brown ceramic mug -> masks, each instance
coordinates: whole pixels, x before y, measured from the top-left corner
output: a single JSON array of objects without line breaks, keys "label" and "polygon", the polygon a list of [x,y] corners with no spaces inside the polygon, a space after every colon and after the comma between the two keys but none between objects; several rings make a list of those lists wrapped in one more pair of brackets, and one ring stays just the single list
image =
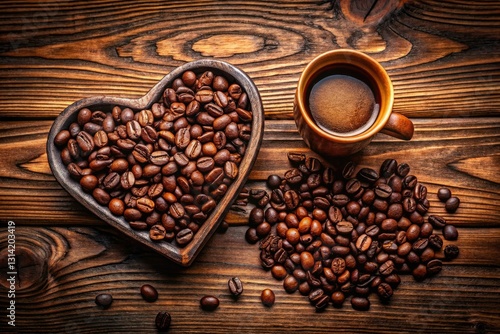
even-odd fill
[{"label": "brown ceramic mug", "polygon": [[413,124],[408,118],[398,113],[392,113],[394,92],[392,83],[386,71],[377,61],[365,54],[354,50],[334,50],[322,54],[311,61],[303,71],[299,79],[295,96],[294,107],[294,116],[299,132],[308,146],[319,154],[327,156],[344,156],[354,154],[368,145],[376,134],[381,132],[400,139],[408,140],[412,138],[414,129]]}]

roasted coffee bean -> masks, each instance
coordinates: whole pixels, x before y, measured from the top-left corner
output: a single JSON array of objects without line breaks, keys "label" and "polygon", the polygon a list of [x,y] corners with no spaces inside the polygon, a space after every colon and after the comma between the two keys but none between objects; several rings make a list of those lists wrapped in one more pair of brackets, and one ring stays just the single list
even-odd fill
[{"label": "roasted coffee bean", "polygon": [[354,178],[347,181],[345,187],[347,193],[351,195],[356,194],[357,194],[360,189],[361,189],[361,185],[360,181]]},{"label": "roasted coffee bean", "polygon": [[99,204],[104,205],[108,205],[111,199],[111,196],[104,190],[100,188],[95,188],[92,193],[92,194],[94,198]]},{"label": "roasted coffee bean", "polygon": [[270,307],[275,304],[275,296],[274,292],[270,289],[264,289],[261,293],[261,301],[265,306]]},{"label": "roasted coffee bean", "polygon": [[149,284],[145,284],[141,286],[140,291],[141,295],[143,298],[145,300],[149,302],[155,302],[158,298],[158,294],[157,290],[151,285]]},{"label": "roasted coffee bean", "polygon": [[433,259],[428,262],[427,263],[426,268],[427,266],[427,273],[431,275],[432,275],[436,274],[440,272],[442,268],[442,261],[438,259]]},{"label": "roasted coffee bean", "polygon": [[156,151],[152,152],[149,158],[150,162],[154,164],[154,165],[161,166],[166,165],[170,160],[170,158],[167,152],[165,151],[163,151],[159,150],[161,151]]},{"label": "roasted coffee bean", "polygon": [[287,181],[288,182],[293,185],[294,184],[298,184],[302,179],[302,174],[298,169],[294,168],[287,171],[284,176]]},{"label": "roasted coffee bean", "polygon": [[339,307],[337,306],[342,306],[345,300],[345,296],[343,292],[341,291],[335,291],[331,296],[331,300],[333,305]]},{"label": "roasted coffee bean", "polygon": [[154,241],[159,241],[164,239],[166,235],[166,231],[164,227],[163,226],[158,224],[155,224],[150,228],[149,233],[150,239]]},{"label": "roasted coffee bean", "polygon": [[439,250],[441,249],[443,245],[443,241],[441,237],[437,235],[433,234],[434,235],[430,235],[428,239],[430,247],[435,250]]},{"label": "roasted coffee bean", "polygon": [[289,152],[287,155],[289,161],[294,164],[297,165],[304,162],[306,158],[306,155],[302,153],[293,152]]},{"label": "roasted coffee bean", "polygon": [[374,190],[375,193],[379,198],[386,199],[390,197],[392,193],[392,189],[389,185],[385,184],[380,184],[376,186]]},{"label": "roasted coffee bean", "polygon": [[138,121],[134,120],[132,120],[126,123],[126,131],[128,138],[132,140],[136,140],[140,138],[141,137],[142,129],[142,128]]},{"label": "roasted coffee bean", "polygon": [[344,166],[342,170],[342,177],[347,180],[348,179],[349,179],[353,176],[355,169],[356,166],[354,162],[352,161],[348,161]]},{"label": "roasted coffee bean", "polygon": [[450,213],[454,213],[459,208],[460,202],[459,198],[457,197],[450,197],[447,201],[446,199],[445,207],[446,211]]},{"label": "roasted coffee bean", "polygon": [[449,199],[451,198],[452,194],[450,190],[450,189],[442,187],[438,189],[437,195],[440,201],[445,202]]},{"label": "roasted coffee bean", "polygon": [[458,232],[455,226],[448,224],[444,226],[442,233],[443,233],[443,237],[447,240],[457,240],[458,236]]},{"label": "roasted coffee bean", "polygon": [[62,148],[65,146],[71,137],[71,135],[70,131],[66,130],[61,130],[54,138],[54,143],[57,147]]},{"label": "roasted coffee bean", "polygon": [[150,213],[154,210],[155,206],[155,205],[154,201],[150,199],[145,197],[142,197],[138,199],[137,200],[136,208],[141,212],[146,214]]},{"label": "roasted coffee bean", "polygon": [[440,229],[444,227],[445,227],[446,223],[445,217],[444,219],[443,217],[436,215],[430,215],[428,218],[428,220],[432,225],[435,228]]},{"label": "roasted coffee bean", "polygon": [[234,277],[228,280],[228,287],[231,294],[235,297],[236,297],[242,294],[243,290],[243,285],[241,281],[238,277]]},{"label": "roasted coffee bean", "polygon": [[407,175],[403,180],[403,186],[407,189],[414,189],[417,184],[417,178],[413,175]]},{"label": "roasted coffee bean", "polygon": [[288,293],[292,293],[296,291],[298,289],[299,283],[296,278],[292,275],[288,275],[284,280],[283,282],[283,286],[286,292]]},{"label": "roasted coffee bean", "polygon": [[402,163],[397,166],[396,171],[397,175],[398,175],[403,178],[407,176],[410,171],[410,166],[406,163]]},{"label": "roasted coffee bean", "polygon": [[160,311],[157,315],[155,319],[155,323],[156,327],[159,331],[166,331],[170,328],[171,322],[171,314],[165,311]]},{"label": "roasted coffee bean", "polygon": [[103,179],[102,184],[106,190],[110,190],[116,187],[120,182],[120,176],[119,174],[115,172],[110,172],[112,173],[107,174],[105,178]]},{"label": "roasted coffee bean", "polygon": [[426,265],[422,264],[420,264],[413,269],[412,274],[415,279],[415,280],[420,281],[424,279],[427,275],[428,274]]},{"label": "roasted coffee bean", "polygon": [[363,297],[353,296],[351,299],[351,304],[354,310],[365,311],[369,309],[370,307],[370,302],[368,298]]},{"label": "roasted coffee bean", "polygon": [[395,268],[393,261],[389,260],[385,261],[387,262],[382,263],[379,268],[379,271],[381,275],[386,276],[390,275],[394,270]]},{"label": "roasted coffee bean", "polygon": [[228,178],[233,180],[237,177],[239,172],[237,164],[231,161],[226,161],[226,162],[224,165],[224,173]]},{"label": "roasted coffee bean", "polygon": [[188,228],[186,228],[181,230],[176,234],[175,241],[181,246],[187,245],[193,238],[194,234],[192,230]]},{"label": "roasted coffee bean", "polygon": [[96,176],[91,174],[89,175],[85,175],[80,178],[80,184],[83,190],[87,191],[88,192],[92,192],[97,186],[99,182]]},{"label": "roasted coffee bean", "polygon": [[219,304],[219,300],[217,297],[209,295],[205,295],[207,296],[203,296],[200,300],[200,305],[203,310],[208,311],[213,311],[218,308]]},{"label": "roasted coffee bean", "polygon": [[397,161],[394,159],[385,159],[380,168],[380,176],[385,178],[389,178],[390,177],[396,172],[398,165],[397,166]]},{"label": "roasted coffee bean", "polygon": [[254,228],[248,228],[246,231],[245,235],[245,239],[248,243],[253,244],[257,243],[260,239],[260,237],[257,233],[256,229]]},{"label": "roasted coffee bean", "polygon": [[107,293],[101,293],[103,294],[98,294],[95,299],[95,303],[99,306],[105,309],[109,308],[111,305],[113,301],[113,298],[111,294]]},{"label": "roasted coffee bean", "polygon": [[372,242],[372,240],[368,235],[364,234],[360,236],[359,236],[356,242],[356,247],[359,251],[364,252],[368,250]]},{"label": "roasted coffee bean", "polygon": [[264,210],[260,208],[256,207],[257,208],[253,208],[250,212],[249,218],[249,222],[251,226],[255,226],[261,224],[263,221],[264,223]]},{"label": "roasted coffee bean", "polygon": [[427,194],[427,187],[421,184],[422,183],[417,183],[414,189],[414,197],[416,201],[421,201],[426,198]]},{"label": "roasted coffee bean", "polygon": [[93,150],[95,146],[93,138],[90,134],[84,131],[80,131],[76,137],[76,139],[77,143],[83,153],[85,154]]},{"label": "roasted coffee bean", "polygon": [[447,245],[444,250],[445,259],[450,260],[457,258],[459,254],[459,248],[455,245]]},{"label": "roasted coffee bean", "polygon": [[390,299],[391,298],[393,294],[393,290],[391,286],[387,283],[382,283],[378,285],[377,289],[377,293],[381,299],[386,300]]},{"label": "roasted coffee bean", "polygon": [[377,172],[374,170],[370,168],[363,168],[358,171],[357,176],[358,179],[366,182],[371,183],[375,182],[378,178],[379,177]]},{"label": "roasted coffee bean", "polygon": [[105,131],[101,130],[95,133],[93,139],[95,146],[99,148],[105,147],[108,143],[108,136]]}]

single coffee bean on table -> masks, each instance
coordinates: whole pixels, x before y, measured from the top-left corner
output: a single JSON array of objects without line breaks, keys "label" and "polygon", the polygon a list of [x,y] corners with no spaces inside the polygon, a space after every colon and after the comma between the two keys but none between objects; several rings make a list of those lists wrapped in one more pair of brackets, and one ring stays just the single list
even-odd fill
[{"label": "single coffee bean on table", "polygon": [[450,197],[445,203],[445,208],[447,212],[452,213],[456,212],[456,211],[459,207],[460,203],[460,199],[458,197],[452,196],[454,197]]},{"label": "single coffee bean on table", "polygon": [[208,311],[213,311],[218,308],[219,304],[219,300],[217,297],[209,295],[205,295],[207,296],[203,296],[200,300],[200,305],[203,310]]},{"label": "single coffee bean on table", "polygon": [[[355,310],[366,311],[371,307],[370,294],[376,294],[384,304],[389,302],[401,281],[400,275],[409,274],[418,282],[441,272],[442,262],[438,255],[443,249],[443,238],[435,231],[440,229],[445,240],[456,240],[459,232],[442,217],[434,214],[427,216],[430,206],[427,187],[419,181],[416,175],[410,173],[410,165],[387,158],[377,170],[369,167],[358,168],[352,160],[338,169],[323,165],[318,159],[292,152],[287,154],[291,166],[282,177],[274,174],[269,176],[266,183],[269,189],[247,189],[248,199],[256,206],[250,211],[249,224],[245,237],[250,244],[259,243],[261,265],[277,280],[282,280],[284,290],[291,295],[297,291],[308,298],[317,311],[323,311],[329,304],[340,308],[348,299]],[[450,260],[458,256],[458,247],[448,244],[444,250],[445,259]],[[446,196],[455,205],[459,202],[442,188],[439,193],[443,201]]]},{"label": "single coffee bean on table", "polygon": [[232,296],[237,297],[242,294],[243,290],[243,285],[241,281],[238,277],[232,277],[228,282],[228,286],[229,290],[232,295]]},{"label": "single coffee bean on table", "polygon": [[156,327],[159,331],[166,331],[170,328],[171,322],[171,316],[169,312],[164,311],[160,311],[157,315],[155,319],[155,323]]},{"label": "single coffee bean on table", "polygon": [[264,289],[261,293],[261,300],[264,305],[268,307],[271,307],[275,302],[275,296],[274,292],[270,289]]},{"label": "single coffee bean on table", "polygon": [[140,292],[143,299],[149,302],[153,302],[157,300],[158,298],[158,294],[157,290],[153,286],[148,284],[141,285]]},{"label": "single coffee bean on table", "polygon": [[[83,108],[78,111],[74,122],[55,136],[54,143],[60,151],[62,161],[67,167],[69,175],[78,182],[84,191],[90,193],[99,204],[107,207],[113,215],[124,218],[134,230],[150,230],[150,239],[155,242],[170,242],[180,247],[186,246],[194,239],[194,235],[210,215],[219,200],[223,198],[232,182],[238,177],[240,164],[251,136],[253,117],[247,94],[238,83],[210,71],[199,73],[186,71],[173,81],[173,85],[165,88],[163,95],[149,109],[137,110],[116,105]],[[269,199],[262,195],[261,206],[267,205]],[[271,181],[277,188],[280,177]],[[185,203],[186,197],[193,198],[191,202]]]},{"label": "single coffee bean on table", "polygon": [[105,293],[101,293],[103,294],[98,294],[95,299],[95,303],[99,306],[105,309],[108,308],[109,308],[113,301],[113,298],[111,294]]}]

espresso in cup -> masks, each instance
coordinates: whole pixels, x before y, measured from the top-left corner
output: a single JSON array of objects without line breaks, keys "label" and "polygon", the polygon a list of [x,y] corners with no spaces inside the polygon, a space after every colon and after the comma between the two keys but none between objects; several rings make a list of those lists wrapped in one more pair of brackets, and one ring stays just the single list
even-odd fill
[{"label": "espresso in cup", "polygon": [[353,154],[361,150],[368,145],[377,133],[381,132],[400,139],[408,140],[412,138],[414,129],[413,124],[408,118],[401,114],[392,111],[394,92],[391,80],[382,65],[369,56],[359,51],[342,49],[327,52],[316,57],[305,67],[298,81],[294,104],[294,118],[299,131],[305,142],[311,149],[324,156],[344,156]]},{"label": "espresso in cup", "polygon": [[347,66],[339,66],[330,70],[316,78],[312,84],[308,96],[308,106],[312,117],[315,123],[323,130],[334,135],[343,136],[352,136],[363,132],[373,125],[380,111],[380,94],[373,85],[369,82],[368,77],[356,68]]}]

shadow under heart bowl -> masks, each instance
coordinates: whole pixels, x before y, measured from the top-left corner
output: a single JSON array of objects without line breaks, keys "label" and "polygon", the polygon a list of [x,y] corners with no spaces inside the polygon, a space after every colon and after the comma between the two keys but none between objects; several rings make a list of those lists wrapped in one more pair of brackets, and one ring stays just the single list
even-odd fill
[{"label": "shadow under heart bowl", "polygon": [[[247,179],[257,157],[262,140],[264,127],[264,116],[261,98],[257,88],[251,79],[243,71],[228,63],[222,61],[202,59],[188,63],[175,69],[164,77],[143,97],[134,99],[106,96],[97,96],[82,99],[68,106],[55,120],[48,135],[47,150],[49,164],[56,179],[67,192],[98,217],[132,239],[161,254],[176,263],[185,266],[190,266],[198,254],[225,217],[233,202],[238,196]],[[54,144],[55,137],[61,131],[68,128],[70,124],[76,122],[79,111],[83,108],[87,108],[93,111],[99,110],[109,114],[113,107],[129,108],[136,112],[143,110],[150,110],[155,103],[162,101],[165,90],[172,87],[174,80],[179,78],[187,71],[192,71],[198,76],[208,71],[212,72],[215,76],[223,76],[231,83],[239,84],[248,97],[248,108],[252,113],[252,118],[248,121],[251,126],[251,134],[238,167],[238,173],[229,185],[226,193],[217,202],[216,206],[200,226],[189,243],[181,247],[174,241],[152,241],[149,234],[149,230],[136,230],[131,228],[129,222],[125,220],[123,216],[112,214],[107,206],[99,204],[90,193],[83,190],[80,185],[78,180],[71,176],[61,158],[61,149]]]}]

